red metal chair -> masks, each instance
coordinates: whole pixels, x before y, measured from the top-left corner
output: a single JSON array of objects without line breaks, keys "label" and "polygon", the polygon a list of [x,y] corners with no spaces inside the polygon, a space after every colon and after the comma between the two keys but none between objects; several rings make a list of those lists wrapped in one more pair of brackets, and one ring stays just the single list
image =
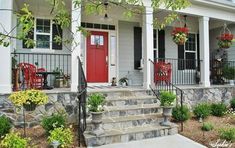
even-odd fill
[{"label": "red metal chair", "polygon": [[171,65],[170,63],[166,63],[162,61],[157,61],[159,62],[155,62],[154,65],[154,82],[157,84],[159,81],[160,83],[165,81],[165,83],[170,83],[171,81],[171,76],[172,70]]},{"label": "red metal chair", "polygon": [[43,68],[41,68],[37,69],[35,65],[28,63],[21,63],[18,65],[21,71],[22,71],[23,79],[24,80],[23,85],[26,86],[27,89],[33,89],[31,88],[37,89],[41,89],[43,85],[43,81],[44,81],[42,76],[37,75],[36,72],[43,71],[47,71]]}]

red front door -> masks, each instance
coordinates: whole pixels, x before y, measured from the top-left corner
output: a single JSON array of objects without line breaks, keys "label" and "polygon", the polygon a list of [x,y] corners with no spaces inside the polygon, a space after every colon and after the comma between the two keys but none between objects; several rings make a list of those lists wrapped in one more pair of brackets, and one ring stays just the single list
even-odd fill
[{"label": "red front door", "polygon": [[91,33],[87,38],[87,81],[90,82],[108,82],[108,34],[107,32],[103,32],[91,31]]}]

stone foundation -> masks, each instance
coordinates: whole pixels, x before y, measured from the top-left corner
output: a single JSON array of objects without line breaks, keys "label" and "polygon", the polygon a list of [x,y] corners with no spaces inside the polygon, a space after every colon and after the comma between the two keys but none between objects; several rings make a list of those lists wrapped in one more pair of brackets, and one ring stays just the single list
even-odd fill
[{"label": "stone foundation", "polygon": [[191,88],[184,88],[183,91],[184,91],[183,98],[183,103],[189,107],[191,110],[196,104],[204,102],[215,103],[223,102],[228,105],[229,105],[230,100],[234,97],[235,97],[235,87],[229,86],[212,86],[214,87],[207,88],[203,87]]},{"label": "stone foundation", "polygon": [[[35,109],[35,111],[30,112],[26,112],[26,127],[31,127],[39,124],[43,116],[49,116],[54,113],[59,112],[64,112],[68,115],[67,116],[68,123],[76,123],[77,119],[77,104],[76,93],[53,93],[49,94],[46,94],[49,96],[49,100],[47,104],[39,106]],[[10,118],[14,125],[19,127],[23,127],[23,119],[24,121],[23,114],[23,110],[21,109],[16,109],[13,105],[8,98],[9,95],[0,95],[0,115],[5,115]]]}]

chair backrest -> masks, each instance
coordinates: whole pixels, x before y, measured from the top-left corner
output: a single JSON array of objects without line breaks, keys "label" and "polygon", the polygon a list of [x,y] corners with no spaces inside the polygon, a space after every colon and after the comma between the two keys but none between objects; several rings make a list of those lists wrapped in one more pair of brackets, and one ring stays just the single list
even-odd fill
[{"label": "chair backrest", "polygon": [[155,62],[155,73],[159,75],[167,75],[171,74],[172,69],[171,68],[171,64],[170,63],[166,63],[162,61],[158,61],[160,62]]},{"label": "chair backrest", "polygon": [[22,70],[25,81],[29,81],[34,79],[36,75],[36,69],[37,71],[36,66],[32,65],[34,64],[26,63],[19,63],[19,65],[18,65],[21,70]]}]

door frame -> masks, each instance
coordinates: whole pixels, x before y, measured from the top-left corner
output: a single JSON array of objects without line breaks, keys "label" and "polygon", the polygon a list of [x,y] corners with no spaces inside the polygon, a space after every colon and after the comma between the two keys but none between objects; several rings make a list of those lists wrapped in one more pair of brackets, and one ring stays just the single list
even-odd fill
[{"label": "door frame", "polygon": [[[88,28],[84,28],[88,31],[106,32],[108,33],[108,82],[104,83],[98,83],[100,84],[104,84],[111,83],[111,81],[112,77],[116,77],[117,79],[118,75],[118,56],[119,58],[118,51],[119,53],[118,48],[118,32],[117,34],[118,30],[116,24],[115,27],[116,25],[116,30],[106,30],[100,29]],[[111,36],[115,36],[116,38],[116,65],[111,68],[113,66],[110,66],[110,59],[111,61],[110,56],[111,58],[110,52],[111,54],[110,49],[111,49],[110,45],[110,42]],[[83,64],[84,72],[85,76],[87,76],[87,37],[84,36],[83,39],[83,41],[81,40],[84,44],[84,48],[83,49],[81,49],[85,51],[81,51],[81,53],[83,58],[82,62],[83,60]],[[91,84],[99,84],[94,82],[94,83]]]}]

